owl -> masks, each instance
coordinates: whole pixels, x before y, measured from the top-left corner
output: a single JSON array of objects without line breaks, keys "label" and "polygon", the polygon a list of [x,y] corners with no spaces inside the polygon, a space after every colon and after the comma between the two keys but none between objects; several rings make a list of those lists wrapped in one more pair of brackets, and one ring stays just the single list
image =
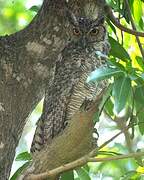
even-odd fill
[{"label": "owl", "polygon": [[104,23],[104,17],[99,16],[94,20],[87,17],[76,17],[72,12],[68,12],[69,29],[68,33],[70,38],[68,43],[59,56],[56,62],[54,78],[52,84],[46,88],[45,98],[44,103],[43,112],[37,124],[37,126],[32,144],[31,151],[33,153],[41,150],[45,144],[51,143],[53,139],[62,133],[71,119],[71,118],[80,108],[86,99],[93,100],[108,84],[105,80],[97,83],[93,83],[87,84],[86,81],[90,73],[97,68],[102,66],[106,66],[106,58],[102,57],[97,57],[96,52],[99,51],[103,54],[107,55],[109,50],[109,44],[107,38],[107,34],[106,29]]}]

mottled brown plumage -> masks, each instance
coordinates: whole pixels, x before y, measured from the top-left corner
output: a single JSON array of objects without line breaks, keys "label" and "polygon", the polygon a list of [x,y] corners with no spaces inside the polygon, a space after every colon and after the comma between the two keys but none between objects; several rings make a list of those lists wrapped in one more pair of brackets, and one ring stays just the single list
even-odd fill
[{"label": "mottled brown plumage", "polygon": [[105,27],[103,23],[103,17],[99,17],[95,20],[89,19],[85,17],[77,18],[73,15],[69,15],[70,27],[71,30],[69,32],[70,36],[70,40],[68,44],[62,52],[58,59],[56,63],[54,79],[50,87],[47,87],[44,103],[44,107],[42,115],[37,123],[37,127],[32,145],[31,151],[33,152],[38,151],[42,149],[44,144],[50,143],[52,139],[62,133],[67,124],[73,115],[79,110],[85,99],[93,99],[107,86],[107,82],[103,81],[96,83],[86,84],[86,81],[89,74],[91,72],[98,67],[106,65],[106,59],[103,57],[96,57],[96,51],[99,51],[103,54],[107,55],[109,49],[109,45],[107,41],[107,36]]}]

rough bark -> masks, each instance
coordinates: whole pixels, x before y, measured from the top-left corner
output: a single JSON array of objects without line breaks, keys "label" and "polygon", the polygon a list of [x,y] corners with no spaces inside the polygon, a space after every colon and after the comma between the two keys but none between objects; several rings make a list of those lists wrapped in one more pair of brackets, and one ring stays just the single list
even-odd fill
[{"label": "rough bark", "polygon": [[[58,55],[64,47],[68,40],[68,34],[67,30],[68,25],[65,10],[65,0],[45,0],[39,12],[30,24],[24,29],[18,32],[8,36],[0,37],[0,179],[4,180],[9,178],[9,176],[17,145],[27,118],[41,98],[44,96],[45,83],[49,83],[52,77],[52,68]],[[97,8],[98,1],[92,0],[73,0],[69,1],[69,7],[79,15],[96,16],[98,12],[101,12],[101,8]],[[104,1],[99,1],[102,3]]]}]

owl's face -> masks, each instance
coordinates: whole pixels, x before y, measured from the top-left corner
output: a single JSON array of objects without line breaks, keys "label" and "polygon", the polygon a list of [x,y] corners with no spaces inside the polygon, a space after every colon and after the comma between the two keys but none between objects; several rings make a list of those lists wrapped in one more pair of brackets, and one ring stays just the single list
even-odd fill
[{"label": "owl's face", "polygon": [[97,44],[97,46],[100,42],[104,41],[106,34],[106,30],[104,24],[104,17],[99,17],[95,20],[90,19],[85,17],[82,17],[76,18],[72,13],[69,19],[70,25],[70,40],[73,41],[80,46],[84,48],[85,48],[95,45],[93,44]]}]

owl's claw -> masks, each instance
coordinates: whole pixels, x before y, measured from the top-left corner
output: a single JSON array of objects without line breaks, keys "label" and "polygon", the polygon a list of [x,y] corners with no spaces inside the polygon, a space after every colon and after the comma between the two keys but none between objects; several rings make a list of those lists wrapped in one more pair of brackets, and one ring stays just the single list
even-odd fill
[{"label": "owl's claw", "polygon": [[92,105],[93,104],[93,100],[91,99],[85,98],[85,99],[83,103],[80,108],[81,111],[88,111]]}]

